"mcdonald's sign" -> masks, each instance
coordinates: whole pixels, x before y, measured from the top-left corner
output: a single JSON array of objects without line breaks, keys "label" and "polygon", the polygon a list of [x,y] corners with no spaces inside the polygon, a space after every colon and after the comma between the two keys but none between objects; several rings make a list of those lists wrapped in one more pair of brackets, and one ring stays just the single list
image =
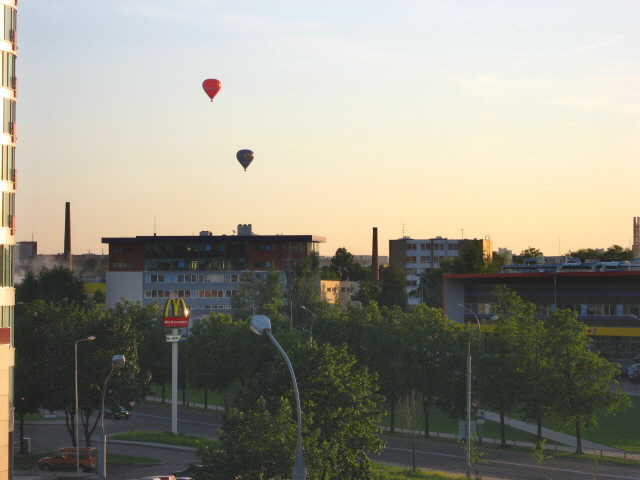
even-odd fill
[{"label": "mcdonald's sign", "polygon": [[165,305],[163,318],[165,327],[170,327],[174,328],[187,327],[189,319],[188,314],[188,310],[186,304],[182,298],[175,299],[169,298]]}]

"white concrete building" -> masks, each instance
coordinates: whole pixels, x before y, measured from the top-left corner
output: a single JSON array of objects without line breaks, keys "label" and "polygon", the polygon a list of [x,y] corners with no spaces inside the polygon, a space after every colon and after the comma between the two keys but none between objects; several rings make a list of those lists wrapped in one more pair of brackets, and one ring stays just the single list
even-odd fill
[{"label": "white concrete building", "polygon": [[406,288],[409,306],[414,306],[421,303],[421,299],[415,292],[419,290],[421,275],[430,270],[440,268],[441,262],[446,259],[459,257],[464,243],[480,243],[485,257],[492,257],[492,242],[487,238],[481,240],[477,239],[448,239],[439,236],[431,239],[413,239],[409,237],[389,241],[389,265],[404,271],[406,276]]}]

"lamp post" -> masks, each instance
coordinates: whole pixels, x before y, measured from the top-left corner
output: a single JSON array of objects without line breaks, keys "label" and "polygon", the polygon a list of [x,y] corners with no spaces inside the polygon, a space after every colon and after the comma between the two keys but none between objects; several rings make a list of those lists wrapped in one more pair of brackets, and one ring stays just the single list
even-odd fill
[{"label": "lamp post", "polygon": [[278,343],[271,333],[271,323],[269,318],[265,315],[254,315],[251,320],[250,327],[253,332],[259,335],[265,334],[277,348],[282,355],[288,367],[291,376],[294,389],[297,411],[297,422],[298,426],[297,433],[297,451],[293,467],[293,480],[306,480],[306,471],[302,447],[302,432],[301,411],[299,393],[295,376],[292,365],[286,353]]},{"label": "lamp post", "polygon": [[[471,474],[471,412],[472,402],[471,381],[472,377],[471,362],[471,332],[469,332],[468,340],[467,359],[467,382],[466,429],[466,446],[467,472],[467,478],[470,478]],[[458,306],[472,314],[477,323],[479,332],[481,331],[481,325],[477,316],[473,311],[461,304],[458,304]]]},{"label": "lamp post", "polygon": [[89,336],[85,338],[80,339],[75,342],[74,349],[74,353],[75,365],[74,369],[75,391],[75,429],[76,451],[76,478],[79,478],[79,430],[78,426],[79,422],[79,407],[78,384],[78,343],[86,341],[91,341],[95,340],[96,336]]},{"label": "lamp post", "polygon": [[106,464],[107,450],[107,443],[104,424],[105,395],[108,382],[115,368],[122,367],[125,363],[125,356],[117,354],[112,357],[112,365],[108,375],[104,383],[101,400],[101,408],[100,413],[102,445],[101,454],[99,457],[99,478],[102,480],[106,480],[107,470]]},{"label": "lamp post", "polygon": [[309,333],[309,344],[313,346],[312,330],[314,322],[316,318],[316,314],[309,309],[304,305],[301,305],[301,308],[306,311],[312,315],[312,320],[310,324]]}]

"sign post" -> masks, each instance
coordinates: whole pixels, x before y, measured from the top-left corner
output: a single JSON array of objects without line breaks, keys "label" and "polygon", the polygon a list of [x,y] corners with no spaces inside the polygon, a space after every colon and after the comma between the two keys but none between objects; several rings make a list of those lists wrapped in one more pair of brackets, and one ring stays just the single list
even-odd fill
[{"label": "sign post", "polygon": [[[172,343],[172,353],[171,357],[172,373],[172,384],[171,388],[172,394],[172,433],[177,434],[178,432],[177,416],[178,396],[178,343],[181,337],[177,328],[184,327],[188,327],[189,318],[188,316],[189,312],[187,308],[186,304],[182,298],[175,299],[171,298],[166,301],[163,319],[165,327],[172,328],[172,334],[166,336],[166,340]],[[178,340],[173,340],[176,336]]]}]

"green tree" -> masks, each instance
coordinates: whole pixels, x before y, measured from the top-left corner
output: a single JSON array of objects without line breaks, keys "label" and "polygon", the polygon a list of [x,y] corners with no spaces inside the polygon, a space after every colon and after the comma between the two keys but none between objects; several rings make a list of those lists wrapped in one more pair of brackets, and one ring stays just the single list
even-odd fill
[{"label": "green tree", "polygon": [[633,251],[628,248],[626,249],[618,245],[611,245],[604,253],[602,260],[607,261],[628,261],[633,259]]},{"label": "green tree", "polygon": [[442,314],[442,310],[419,304],[407,314],[405,319],[397,324],[399,347],[395,355],[401,357],[402,364],[401,370],[406,377],[407,391],[416,390],[421,393],[421,399],[425,436],[429,437],[430,423],[430,412],[439,397],[444,397],[445,386],[450,382],[452,367],[451,360],[453,356],[455,324]]},{"label": "green tree", "polygon": [[372,302],[377,303],[379,299],[380,293],[379,284],[375,282],[370,278],[369,279],[360,281],[360,287],[357,293],[354,297],[354,300],[360,302],[364,306],[365,306]]},{"label": "green tree", "polygon": [[617,367],[588,348],[590,340],[587,334],[587,328],[585,324],[577,320],[577,314],[569,309],[551,312],[546,319],[547,335],[551,340],[548,357],[552,384],[554,385],[552,415],[575,429],[576,443],[576,454],[582,454],[582,435],[584,430],[597,427],[597,414],[602,413],[609,414],[631,405],[628,395],[618,390],[612,390],[611,385],[615,380],[617,373]]},{"label": "green tree", "polygon": [[240,285],[235,296],[232,297],[231,304],[233,311],[233,317],[237,320],[248,319],[255,314],[265,314],[269,316],[273,322],[280,322],[284,321],[284,317],[280,318],[284,305],[283,297],[282,293],[283,287],[280,280],[280,273],[273,266],[264,274],[259,274],[255,273],[248,274],[244,280]]},{"label": "green tree", "polygon": [[203,388],[220,391],[224,394],[225,406],[233,406],[229,396],[233,396],[234,389],[237,384],[243,385],[255,376],[258,363],[253,360],[261,355],[267,355],[270,347],[269,342],[257,342],[252,338],[247,321],[237,321],[228,315],[220,314],[212,314],[191,329],[191,335],[187,346],[189,353],[189,368],[194,385]]},{"label": "green tree", "polygon": [[105,291],[101,289],[97,289],[93,294],[93,302],[98,305],[104,305],[106,302],[106,295]]},{"label": "green tree", "polygon": [[16,285],[16,303],[30,303],[38,299],[55,303],[65,302],[83,306],[87,303],[87,294],[85,290],[83,282],[74,277],[72,271],[67,268],[61,266],[57,266],[52,268],[43,267],[38,274],[31,271],[26,274],[21,284]]},{"label": "green tree", "polygon": [[[41,396],[42,407],[54,410],[61,409],[65,411],[66,425],[73,444],[76,445],[75,430],[75,341],[95,335],[95,341],[83,343],[78,350],[78,381],[79,415],[86,446],[90,444],[90,440],[99,420],[93,413],[100,408],[103,385],[111,367],[112,355],[123,354],[127,361],[126,366],[113,374],[109,386],[112,393],[106,396],[109,403],[116,403],[139,400],[148,379],[138,375],[137,338],[129,334],[130,318],[121,317],[109,311],[95,309],[85,310],[71,303],[52,303],[37,300],[17,310],[15,343],[17,358],[24,353],[34,356],[23,363],[21,358],[15,377],[21,396],[35,401],[36,396]],[[33,381],[22,376],[32,376],[39,381],[35,387]],[[37,352],[28,345],[34,341],[39,348]],[[33,339],[33,332],[38,332],[37,339]],[[37,368],[32,361],[40,362]]]},{"label": "green tree", "polygon": [[337,274],[340,280],[348,280],[352,279],[351,275],[355,272],[355,263],[354,256],[345,248],[343,247],[337,249],[335,255],[331,259],[330,270],[336,274]]},{"label": "green tree", "polygon": [[[374,479],[367,452],[379,452],[383,444],[379,436],[379,421],[383,411],[379,407],[382,400],[375,385],[375,376],[366,369],[358,366],[355,357],[346,352],[346,347],[336,348],[327,343],[320,345],[306,341],[298,342],[298,335],[289,333],[278,337],[282,346],[288,353],[295,371],[301,399],[305,458],[310,478],[351,478]],[[293,407],[293,388],[289,373],[283,364],[281,354],[263,338],[253,336],[248,356],[254,355],[250,362],[257,367],[252,376],[238,392],[237,406],[244,412],[252,410],[260,397],[264,397],[270,412],[274,415],[280,405],[280,396],[284,396]],[[293,459],[294,448],[292,444],[290,454]]]},{"label": "green tree", "polygon": [[42,405],[47,395],[47,391],[45,387],[48,383],[49,370],[41,366],[48,365],[49,359],[44,355],[46,346],[46,331],[43,331],[44,323],[38,320],[38,306],[34,303],[32,304],[17,305],[15,311],[15,321],[14,334],[16,351],[14,373],[14,397],[16,414],[19,420],[21,453],[25,453],[22,449],[23,444],[25,415],[37,412]]},{"label": "green tree", "polygon": [[[539,377],[533,375],[533,371],[527,370],[526,366],[531,366],[529,345],[535,331],[536,321],[536,309],[534,304],[522,300],[516,293],[502,285],[498,285],[494,290],[495,300],[493,310],[495,316],[483,322],[482,328],[483,332],[479,342],[473,342],[475,359],[473,371],[478,379],[478,392],[483,406],[497,411],[500,415],[500,436],[502,445],[506,445],[506,433],[505,416],[519,405],[528,405],[529,392],[524,392],[523,383],[538,381]],[[540,384],[534,388],[541,388]]]},{"label": "green tree", "polygon": [[398,402],[398,411],[406,426],[412,454],[412,470],[416,471],[416,440],[418,436],[418,422],[422,408],[422,395],[414,388],[402,396]]},{"label": "green tree", "polygon": [[567,255],[578,259],[583,262],[589,260],[612,261],[628,261],[633,259],[633,251],[630,249],[626,249],[618,245],[613,245],[606,249],[597,249],[589,248],[570,251]]},{"label": "green tree", "polygon": [[198,446],[198,453],[204,466],[198,473],[199,480],[225,480],[233,478],[278,479],[290,478],[295,448],[297,424],[293,421],[291,406],[281,398],[273,412],[269,409],[266,401],[262,397],[257,400],[254,408],[244,411],[232,408],[224,415],[223,424],[219,432],[221,448],[202,445]]},{"label": "green tree", "polygon": [[418,290],[413,294],[420,297],[421,303],[424,303],[430,307],[437,308],[442,308],[442,296],[443,292],[442,287],[443,269],[430,269],[420,275],[420,284]]},{"label": "green tree", "polygon": [[321,300],[319,285],[320,273],[317,256],[313,255],[304,259],[300,262],[295,264],[286,272],[287,280],[287,299],[289,306],[289,311],[292,316],[291,322],[294,329],[299,330],[303,330],[305,326],[304,320],[308,317],[303,310],[302,305],[313,309],[314,305],[319,305]]},{"label": "green tree", "polygon": [[382,284],[379,297],[380,305],[390,307],[397,306],[403,309],[407,306],[406,277],[403,270],[389,266],[382,270]]},{"label": "green tree", "polygon": [[601,260],[605,251],[596,249],[588,248],[584,248],[586,249],[581,249],[573,251],[569,251],[567,255],[577,259],[584,263],[589,260]]},{"label": "green tree", "polygon": [[544,255],[541,250],[534,247],[529,247],[526,249],[522,250],[518,256],[514,258],[514,263],[523,263],[524,260],[531,258],[541,257]]}]

